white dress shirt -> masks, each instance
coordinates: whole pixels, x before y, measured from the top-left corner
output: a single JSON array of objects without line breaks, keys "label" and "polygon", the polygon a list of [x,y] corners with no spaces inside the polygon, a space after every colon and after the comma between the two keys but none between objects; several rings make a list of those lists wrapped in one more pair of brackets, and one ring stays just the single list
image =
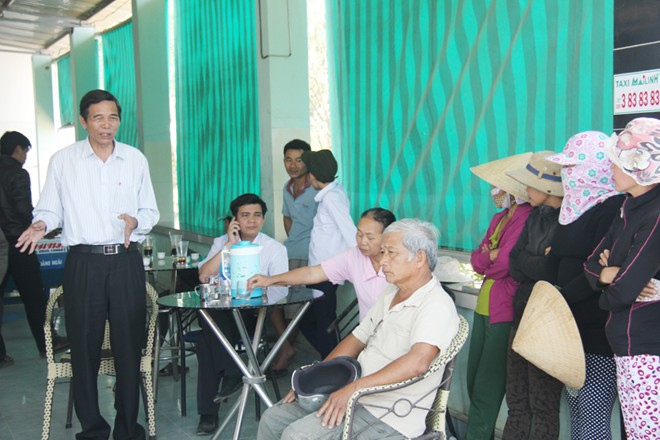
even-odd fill
[{"label": "white dress shirt", "polygon": [[[289,272],[287,250],[285,246],[267,235],[260,232],[252,242],[253,244],[257,244],[264,247],[260,254],[260,270],[262,275],[272,276],[286,272]],[[199,263],[200,268],[220,252],[228,240],[226,233],[225,235],[215,238],[209,254],[204,260]],[[214,268],[214,273],[219,274],[220,268],[218,264],[218,268]]]},{"label": "white dress shirt", "polygon": [[334,181],[317,193],[315,200],[319,203],[313,225],[310,241],[308,264],[312,266],[320,264],[324,260],[338,254],[348,248],[358,246],[355,237],[357,230],[350,215],[350,202],[342,186]]},{"label": "white dress shirt", "polygon": [[62,244],[67,247],[81,244],[94,245],[124,243],[125,222],[117,217],[122,214],[127,214],[137,219],[138,225],[130,237],[130,241],[141,242],[160,218],[151,181],[147,159],[139,150],[128,145],[115,141],[114,151],[108,159],[104,162],[95,154],[88,140],[86,139],[75,143],[55,153],[50,162],[46,183],[34,212],[34,221],[44,221],[48,232],[62,226]]}]

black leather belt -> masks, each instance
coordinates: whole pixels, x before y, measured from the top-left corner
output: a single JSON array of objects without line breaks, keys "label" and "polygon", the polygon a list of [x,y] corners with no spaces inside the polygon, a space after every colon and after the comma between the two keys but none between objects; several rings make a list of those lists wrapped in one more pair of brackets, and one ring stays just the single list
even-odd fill
[{"label": "black leather belt", "polygon": [[69,247],[69,252],[86,253],[108,255],[115,255],[132,251],[137,249],[137,245],[135,242],[131,242],[128,248],[125,247],[123,243],[119,244],[97,245],[79,245]]}]

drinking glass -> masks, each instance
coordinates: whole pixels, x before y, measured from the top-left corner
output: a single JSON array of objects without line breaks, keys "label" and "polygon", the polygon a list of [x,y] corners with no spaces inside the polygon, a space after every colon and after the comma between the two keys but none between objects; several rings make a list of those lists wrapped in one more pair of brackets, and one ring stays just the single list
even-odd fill
[{"label": "drinking glass", "polygon": [[237,281],[236,298],[242,300],[249,300],[251,296],[251,292],[247,290],[247,279],[242,278]]},{"label": "drinking glass", "polygon": [[181,240],[176,243],[176,263],[181,266],[186,264],[187,256],[188,251],[189,241]]},{"label": "drinking glass", "polygon": [[169,231],[169,236],[171,244],[171,254],[174,258],[177,254],[177,246],[176,248],[177,243],[182,241],[183,235]]},{"label": "drinking glass", "polygon": [[147,257],[151,258],[153,253],[153,239],[151,235],[146,235],[144,240],[142,244],[143,246],[143,253],[145,257]]}]

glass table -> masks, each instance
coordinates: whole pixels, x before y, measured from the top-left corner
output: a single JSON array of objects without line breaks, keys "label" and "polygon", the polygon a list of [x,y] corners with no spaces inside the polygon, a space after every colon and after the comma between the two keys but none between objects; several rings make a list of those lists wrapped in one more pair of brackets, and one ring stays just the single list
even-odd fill
[{"label": "glass table", "polygon": [[[159,298],[158,303],[164,307],[191,310],[197,310],[243,374],[243,388],[241,394],[212,438],[216,440],[228,425],[233,417],[237,417],[232,439],[239,439],[250,387],[254,390],[267,407],[271,407],[273,403],[268,395],[264,386],[266,378],[263,372],[269,367],[293,329],[297,326],[303,315],[314,301],[322,297],[321,291],[300,287],[268,287],[261,297],[244,300],[235,299],[225,300],[202,301],[195,291],[173,294]],[[301,304],[300,308],[277,341],[262,363],[258,361],[256,353],[263,332],[267,309],[276,306],[290,305],[291,304]],[[251,341],[251,343],[244,343],[247,360],[247,365],[235,349],[233,342],[228,340],[208,313],[209,310],[226,310],[231,311],[240,335],[243,341]],[[257,320],[253,338],[250,338],[247,329],[240,312],[249,309],[258,310]]]}]

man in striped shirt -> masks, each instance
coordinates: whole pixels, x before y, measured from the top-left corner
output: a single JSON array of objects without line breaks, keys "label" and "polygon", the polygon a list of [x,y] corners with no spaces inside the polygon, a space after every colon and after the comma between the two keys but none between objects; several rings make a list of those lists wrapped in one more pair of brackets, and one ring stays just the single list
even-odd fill
[{"label": "man in striped shirt", "polygon": [[76,439],[109,438],[111,429],[99,412],[97,382],[101,348],[106,318],[109,322],[113,353],[117,375],[115,399],[116,414],[113,438],[132,439],[145,439],[145,429],[137,423],[140,375],[139,370],[141,351],[145,341],[146,298],[144,270],[138,244],[158,221],[159,216],[146,158],[139,150],[114,140],[121,121],[121,107],[114,95],[102,90],[94,90],[87,93],[80,102],[80,120],[89,137],[57,152],[50,161],[47,180],[36,208],[32,225],[19,237],[17,247],[33,252],[38,241],[47,232],[62,226],[62,244],[69,247],[63,278],[67,335],[71,344],[75,408],[83,431],[76,435]]}]

